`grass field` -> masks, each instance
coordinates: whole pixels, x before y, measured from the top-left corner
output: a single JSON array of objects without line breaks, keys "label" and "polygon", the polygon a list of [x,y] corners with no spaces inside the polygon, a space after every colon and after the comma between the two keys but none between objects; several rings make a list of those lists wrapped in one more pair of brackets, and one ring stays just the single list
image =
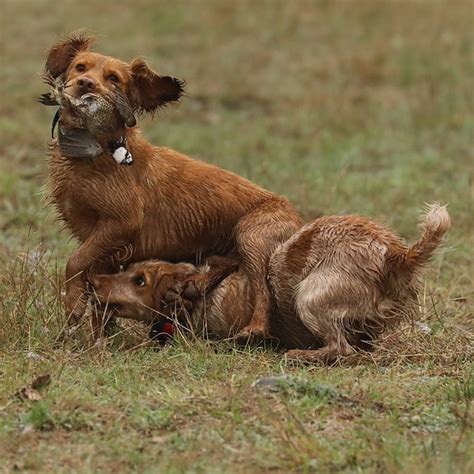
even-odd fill
[{"label": "grass field", "polygon": [[[150,1],[6,0],[2,1],[0,153],[0,457],[0,471],[83,472],[467,472],[474,472],[472,341],[473,152],[474,136],[474,7],[472,1],[228,0]],[[409,326],[389,336],[371,358],[358,357],[331,368],[289,365],[280,354],[264,349],[237,349],[225,343],[180,340],[160,352],[144,344],[144,328],[124,324],[101,346],[91,346],[85,334],[69,339],[60,336],[64,321],[61,299],[64,263],[75,245],[41,200],[47,171],[45,159],[52,112],[34,102],[45,89],[40,79],[46,49],[60,36],[82,27],[99,36],[101,51],[127,59],[143,55],[162,72],[187,80],[189,93],[180,105],[141,122],[148,139],[232,170],[292,200],[306,218],[333,213],[361,213],[388,223],[410,241],[416,238],[418,210],[428,201],[448,202],[453,224],[447,244],[428,270],[423,299],[422,325]],[[50,383],[38,390],[42,400],[20,400],[15,394],[41,374],[50,374]],[[273,393],[251,384],[261,376],[289,374]]]}]

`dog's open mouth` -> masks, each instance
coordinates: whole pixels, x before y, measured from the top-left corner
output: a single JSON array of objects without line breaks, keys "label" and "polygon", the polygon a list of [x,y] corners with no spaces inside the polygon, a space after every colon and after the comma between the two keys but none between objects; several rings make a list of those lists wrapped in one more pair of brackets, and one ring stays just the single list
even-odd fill
[{"label": "dog's open mouth", "polygon": [[87,109],[90,105],[90,104],[95,102],[96,95],[89,93],[84,93],[83,95],[77,96],[70,94],[64,94],[64,99],[61,104],[61,112],[62,114],[66,113],[72,117],[79,118],[81,113],[82,109]]}]

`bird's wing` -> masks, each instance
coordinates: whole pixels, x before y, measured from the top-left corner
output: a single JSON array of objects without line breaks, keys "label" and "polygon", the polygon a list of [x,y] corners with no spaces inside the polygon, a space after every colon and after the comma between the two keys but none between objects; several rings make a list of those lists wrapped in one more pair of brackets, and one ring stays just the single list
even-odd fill
[{"label": "bird's wing", "polygon": [[93,159],[103,153],[103,149],[94,137],[85,129],[74,129],[67,133],[66,133],[59,128],[58,133],[59,140],[58,140],[60,149],[63,155],[67,157],[78,158],[86,158]]},{"label": "bird's wing", "polygon": [[114,92],[111,98],[113,102],[119,113],[124,120],[126,127],[132,127],[136,125],[136,119],[133,110],[129,101],[127,97],[116,87]]}]

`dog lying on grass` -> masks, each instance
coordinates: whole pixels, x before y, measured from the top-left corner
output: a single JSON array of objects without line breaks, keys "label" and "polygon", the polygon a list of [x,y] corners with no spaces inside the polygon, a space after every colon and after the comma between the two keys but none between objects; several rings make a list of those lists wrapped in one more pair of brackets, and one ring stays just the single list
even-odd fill
[{"label": "dog lying on grass", "polygon": [[[120,264],[155,258],[172,261],[195,261],[197,255],[218,255],[236,251],[255,298],[252,314],[246,327],[242,327],[241,337],[267,337],[271,298],[266,278],[270,256],[278,245],[288,239],[303,224],[297,212],[286,199],[263,189],[233,173],[188,157],[172,150],[151,145],[136,127],[127,127],[124,119],[116,129],[94,137],[103,153],[86,160],[67,155],[58,142],[53,142],[49,165],[49,186],[51,198],[61,218],[80,244],[70,257],[66,266],[66,313],[71,322],[77,322],[85,312],[87,300],[85,282],[94,273],[116,271]],[[128,63],[90,51],[92,39],[80,36],[68,38],[54,45],[48,53],[45,68],[45,76],[50,84],[64,83],[64,93],[74,99],[120,96],[130,106],[131,114],[121,114],[123,119],[136,113],[153,113],[168,103],[178,101],[183,93],[183,82],[173,77],[159,75],[140,58]],[[85,133],[74,131],[73,109],[61,107],[59,128],[74,144],[74,150]],[[118,166],[113,156],[117,150],[124,150],[134,159],[131,166]],[[55,103],[55,97],[45,93],[40,100],[48,105]],[[97,335],[102,323],[98,320],[93,323]],[[109,143],[118,144],[111,149]]]},{"label": "dog lying on grass", "polygon": [[[270,331],[283,347],[290,349],[287,357],[329,363],[340,357],[351,355],[357,349],[369,350],[383,331],[413,316],[416,311],[421,269],[427,264],[450,226],[450,217],[445,207],[436,204],[429,206],[421,221],[422,231],[420,239],[411,246],[406,246],[400,238],[387,228],[364,217],[356,216],[334,216],[322,217],[303,227],[274,251],[270,259],[268,277],[272,295],[272,316],[270,322]],[[199,267],[185,263],[173,264],[161,261],[147,261],[133,264],[123,273],[96,276],[92,280],[99,302],[111,305],[119,316],[136,319],[150,323],[166,316],[167,309],[180,299],[195,306],[190,311],[189,323],[195,331],[224,338],[233,336],[249,323],[253,313],[253,301],[251,287],[244,271],[235,271],[235,262],[221,259]]]}]

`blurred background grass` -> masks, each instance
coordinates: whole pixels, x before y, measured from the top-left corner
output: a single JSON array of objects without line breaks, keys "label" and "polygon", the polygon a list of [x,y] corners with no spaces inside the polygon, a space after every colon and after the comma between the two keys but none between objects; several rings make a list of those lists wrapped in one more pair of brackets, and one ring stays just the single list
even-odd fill
[{"label": "blurred background grass", "polygon": [[[103,408],[115,409],[117,392],[100,379],[99,367],[109,366],[112,381],[124,360],[82,359],[84,386],[76,378],[76,364],[69,352],[49,352],[61,323],[60,292],[64,260],[75,245],[55,221],[53,211],[41,202],[47,171],[45,159],[53,111],[34,102],[46,88],[40,81],[46,50],[58,39],[79,28],[98,36],[98,50],[127,60],[143,55],[158,71],[187,80],[187,94],[181,103],[140,124],[152,143],[168,146],[236,172],[292,200],[307,220],[324,213],[361,213],[386,222],[408,239],[415,239],[418,211],[425,202],[440,201],[448,203],[453,222],[447,247],[431,267],[424,296],[431,329],[449,324],[472,328],[472,293],[474,108],[473,3],[468,0],[337,0],[205,0],[182,1],[3,0],[1,4],[0,203],[0,344],[5,362],[0,373],[10,394],[37,369],[17,355],[32,348],[66,369],[57,384],[77,384],[66,397],[58,387],[52,396],[59,418],[96,383],[112,393],[83,405],[83,412],[101,420]],[[242,428],[236,414],[230,426],[249,439],[252,452],[243,469],[265,465],[270,442],[275,444],[274,458],[289,468],[312,462],[312,449],[323,454],[322,465],[334,469],[355,468],[360,461],[375,470],[394,471],[403,466],[419,469],[422,458],[431,471],[455,463],[459,441],[447,455],[447,464],[436,464],[437,451],[412,443],[410,427],[392,413],[382,417],[376,407],[364,419],[374,430],[362,432],[349,422],[355,439],[308,445],[306,434],[283,431],[269,419],[254,414],[253,398],[242,400],[228,388],[250,422]],[[213,429],[188,432],[214,445],[214,461],[236,466],[242,441],[221,430],[216,414],[206,407],[210,396],[227,407],[221,384],[231,372],[239,375],[232,384],[247,384],[257,372],[276,371],[280,363],[271,356],[236,354],[230,359],[199,348],[183,359],[178,347],[175,360],[158,359],[165,369],[163,384],[176,396],[186,390],[205,404],[196,410]],[[419,399],[444,413],[454,385],[433,379],[433,387],[415,375],[391,371],[384,375],[370,367],[360,369],[359,376],[367,380],[362,397],[380,398],[418,417]],[[136,392],[131,399],[123,393],[120,403],[135,407],[137,394],[155,390],[149,374],[159,355],[146,353],[130,361],[129,374],[136,374]],[[107,432],[116,450],[99,456],[105,464],[115,456],[120,469],[140,465],[141,455],[127,444],[126,434],[135,428],[125,425],[123,434]],[[190,467],[203,446],[197,438],[188,443],[180,438],[166,445],[170,466]],[[438,346],[413,369],[435,370],[437,374],[458,372],[447,346],[441,356]],[[314,417],[314,407],[302,400],[293,405],[307,430]],[[353,390],[352,369],[331,371],[332,383]],[[82,450],[89,456],[102,432],[86,425],[92,441],[83,440]],[[215,434],[220,432],[234,451],[224,460]],[[289,436],[296,436],[299,455],[284,450]],[[9,434],[18,421],[15,413],[1,428]],[[208,365],[215,371],[201,391],[202,375]],[[189,451],[189,459],[175,461],[174,449]],[[336,415],[334,411],[316,413],[322,423]],[[59,427],[52,436],[61,447],[63,433]],[[294,426],[293,415],[285,415],[289,426]],[[386,431],[388,443],[376,437]],[[20,405],[13,411],[27,417]],[[20,260],[15,256],[24,252],[30,257]],[[49,437],[41,449],[48,450]]]},{"label": "blurred background grass", "polygon": [[16,249],[42,241],[62,248],[63,239],[57,240],[57,227],[47,219],[37,194],[47,170],[44,161],[52,111],[35,103],[35,97],[46,89],[39,81],[46,49],[60,37],[82,28],[98,35],[100,51],[128,60],[143,55],[161,72],[186,79],[188,95],[178,107],[170,108],[151,121],[142,122],[147,136],[155,143],[166,145],[233,170],[277,192],[287,195],[309,219],[317,214],[358,212],[386,220],[408,237],[415,237],[416,212],[425,201],[440,200],[449,203],[454,222],[452,242],[465,239],[472,226],[470,185],[472,167],[473,117],[472,2],[350,1],[172,1],[100,2],[7,0],[3,2],[2,54],[1,169],[2,243]]}]

